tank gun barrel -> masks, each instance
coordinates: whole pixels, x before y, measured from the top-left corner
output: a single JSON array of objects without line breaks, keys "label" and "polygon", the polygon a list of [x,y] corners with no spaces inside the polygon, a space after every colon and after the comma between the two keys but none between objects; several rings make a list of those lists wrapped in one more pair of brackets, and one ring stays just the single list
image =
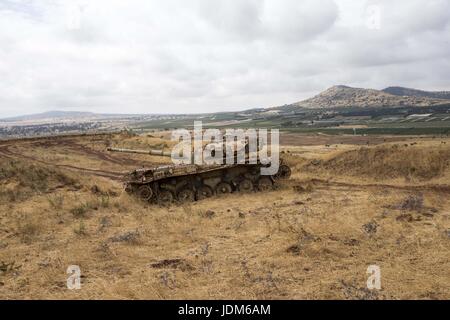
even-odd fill
[{"label": "tank gun barrel", "polygon": [[169,151],[158,150],[154,149],[146,150],[136,150],[132,149],[116,148],[109,147],[107,150],[113,152],[131,153],[140,154],[153,155],[158,156],[171,157],[171,152]]}]

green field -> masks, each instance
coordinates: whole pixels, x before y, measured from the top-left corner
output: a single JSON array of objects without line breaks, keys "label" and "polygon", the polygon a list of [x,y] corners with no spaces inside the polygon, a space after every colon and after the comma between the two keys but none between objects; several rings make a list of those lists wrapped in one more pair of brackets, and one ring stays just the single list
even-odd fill
[{"label": "green field", "polygon": [[444,110],[441,105],[438,109],[402,108],[375,108],[371,109],[353,108],[343,108],[331,110],[302,110],[295,112],[289,109],[288,111],[282,110],[278,113],[272,114],[258,110],[241,113],[234,112],[213,114],[187,115],[180,119],[173,119],[155,120],[137,124],[133,129],[140,130],[167,130],[179,128],[191,129],[195,121],[202,121],[203,128],[277,128],[283,131],[305,133],[344,134],[354,134],[353,125],[357,128],[355,134],[362,135],[450,135],[450,107]]}]

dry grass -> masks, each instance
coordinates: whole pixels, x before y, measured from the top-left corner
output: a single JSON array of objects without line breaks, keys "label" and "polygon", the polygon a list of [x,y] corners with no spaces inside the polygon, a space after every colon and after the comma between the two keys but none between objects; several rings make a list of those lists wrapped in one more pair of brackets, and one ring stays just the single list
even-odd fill
[{"label": "dry grass", "polygon": [[2,159],[0,157],[0,184],[2,188],[0,191],[0,198],[10,202],[21,201],[26,199],[34,195],[50,192],[51,190],[60,186],[75,187],[79,186],[73,177],[59,170],[44,166],[32,164],[22,161]]},{"label": "dry grass", "polygon": [[[141,203],[123,193],[120,183],[97,177],[73,176],[74,181],[52,191],[52,186],[62,182],[47,175],[47,189],[32,193],[22,201],[12,202],[6,199],[0,200],[0,297],[10,299],[60,298],[65,299],[198,299],[202,298],[235,299],[449,299],[450,219],[450,201],[447,193],[425,189],[417,191],[394,187],[360,186],[372,178],[383,176],[383,184],[408,176],[424,182],[437,181],[447,174],[446,151],[438,145],[430,145],[421,153],[422,146],[396,147],[388,145],[347,152],[331,152],[317,157],[317,166],[299,156],[290,156],[294,169],[293,181],[275,191],[242,195],[237,194],[166,208]],[[382,274],[382,291],[371,291],[366,288],[366,268],[372,264],[380,265]],[[69,265],[79,265],[82,273],[82,289],[74,292],[66,288],[66,270]],[[333,174],[346,178],[349,174],[355,185],[323,184],[308,180],[309,175],[327,177]],[[7,186],[28,189],[19,183],[22,178],[18,173],[7,176]],[[400,171],[394,175],[384,174],[388,170]],[[415,160],[413,155],[426,158]],[[364,169],[365,162],[371,169]]]},{"label": "dry grass", "polygon": [[425,180],[440,176],[450,165],[450,147],[443,145],[442,147],[426,146],[412,146],[408,144],[395,144],[391,145],[382,145],[374,147],[363,147],[359,149],[345,152],[321,164],[325,170],[330,170],[334,173],[343,175],[348,174],[358,176],[366,176],[381,179],[391,179],[400,177],[413,179],[416,178]]},{"label": "dry grass", "polygon": [[398,185],[447,184],[450,178],[450,146],[441,142],[411,142],[407,144],[385,144],[368,147],[358,147],[342,146],[338,148],[328,148],[316,149],[315,153],[310,151],[307,155],[301,151],[295,151],[296,153],[287,153],[286,156],[294,170],[294,177],[304,180],[316,178],[330,180],[363,184],[380,183],[386,183]]}]

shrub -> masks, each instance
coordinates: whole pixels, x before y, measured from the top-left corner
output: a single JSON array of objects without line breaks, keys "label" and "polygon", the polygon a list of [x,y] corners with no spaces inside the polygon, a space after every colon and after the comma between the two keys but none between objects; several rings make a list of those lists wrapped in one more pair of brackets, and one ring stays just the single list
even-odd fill
[{"label": "shrub", "polygon": [[22,242],[29,244],[41,233],[42,229],[42,225],[39,219],[29,216],[30,215],[19,214],[16,221],[16,233],[20,238]]},{"label": "shrub", "polygon": [[48,201],[52,209],[62,209],[64,201],[64,196],[60,194],[54,194],[56,195],[48,196],[47,199]]},{"label": "shrub", "polygon": [[89,211],[90,207],[87,203],[82,203],[77,205],[69,211],[77,218],[84,217],[88,211]]},{"label": "shrub", "polygon": [[80,220],[78,225],[73,230],[75,234],[84,236],[87,235],[87,231],[84,223],[83,220]]}]

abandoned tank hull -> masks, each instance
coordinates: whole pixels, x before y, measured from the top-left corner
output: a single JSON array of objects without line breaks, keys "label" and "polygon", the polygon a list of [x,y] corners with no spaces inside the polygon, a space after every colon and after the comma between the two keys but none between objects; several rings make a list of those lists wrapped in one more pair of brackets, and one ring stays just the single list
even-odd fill
[{"label": "abandoned tank hull", "polygon": [[[259,160],[254,164],[249,163],[250,155],[245,145],[246,158],[243,164],[238,164],[236,151],[233,164],[199,165],[192,164],[174,165],[165,165],[148,168],[137,169],[124,176],[125,190],[143,200],[163,204],[168,204],[175,201],[180,202],[200,200],[214,196],[238,192],[266,191],[272,189],[277,180],[284,180],[290,178],[291,168],[281,158],[278,172],[273,175],[261,175],[261,168],[270,166],[270,164],[262,164]],[[172,153],[159,150],[137,150],[108,147],[108,151],[116,152],[133,153],[170,157]],[[224,154],[224,163],[226,159]]]},{"label": "abandoned tank hull", "polygon": [[238,192],[266,191],[272,189],[275,183],[279,180],[288,179],[291,172],[289,167],[282,162],[276,175],[260,175],[261,169],[264,165],[260,164],[244,164],[199,166],[197,165],[175,165],[161,166],[153,168],[136,169],[125,177],[125,185],[127,192],[135,195],[143,200],[163,204],[168,204],[175,201],[182,202],[200,200],[214,196]]}]

